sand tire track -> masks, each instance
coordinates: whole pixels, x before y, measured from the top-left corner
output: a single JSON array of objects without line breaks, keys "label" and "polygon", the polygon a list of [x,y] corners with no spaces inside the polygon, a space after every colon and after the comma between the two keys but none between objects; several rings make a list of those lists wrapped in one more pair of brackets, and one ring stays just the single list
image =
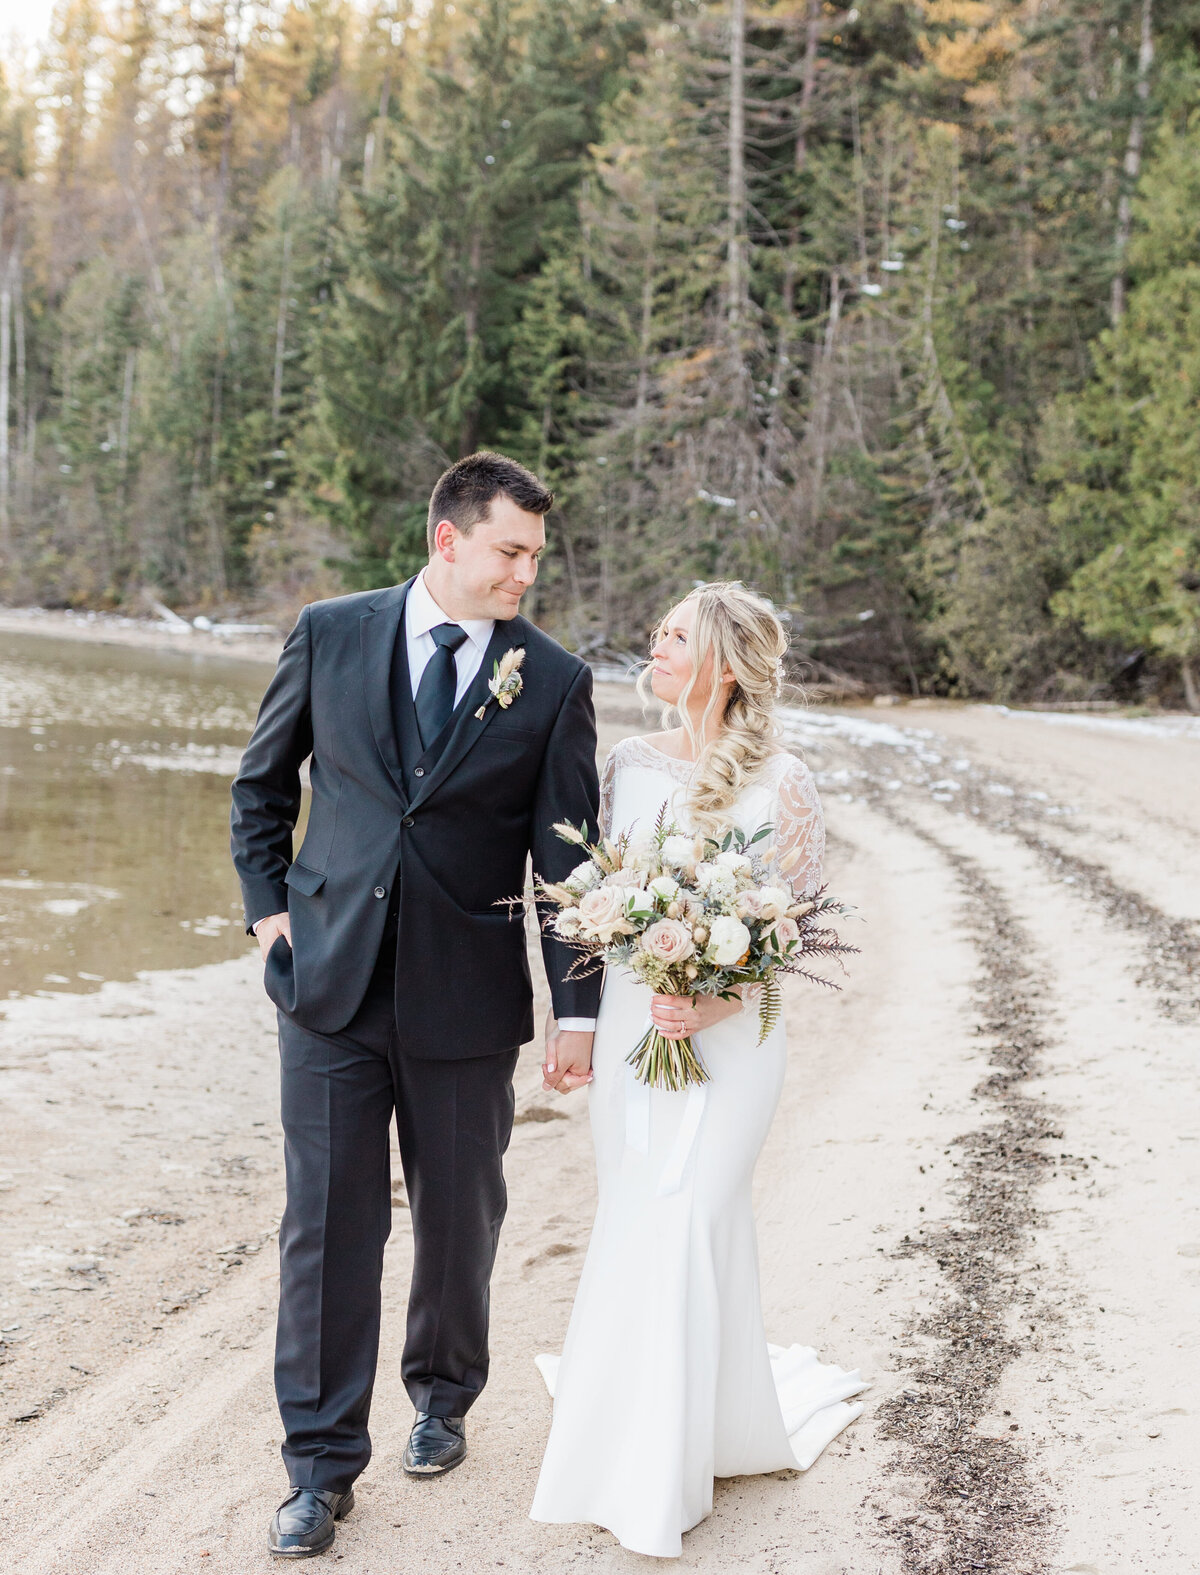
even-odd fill
[{"label": "sand tire track", "polygon": [[884,1524],[901,1545],[905,1569],[925,1575],[958,1575],[973,1568],[1033,1575],[1047,1569],[1052,1509],[1045,1491],[1031,1473],[1027,1452],[1010,1434],[997,1436],[978,1431],[1004,1370],[1023,1350],[1012,1315],[1021,1300],[1021,1265],[1036,1218],[1033,1194],[1051,1162],[1043,1144],[1062,1137],[1052,1110],[1025,1087],[1040,1072],[1047,1033],[1042,1004],[1048,984],[1033,961],[1030,940],[977,862],[954,851],[886,803],[887,817],[932,848],[950,867],[964,898],[963,920],[980,956],[978,1031],[990,1040],[990,1072],[974,1090],[990,1119],[952,1142],[962,1159],[963,1175],[957,1190],[960,1218],[906,1237],[894,1256],[928,1255],[943,1273],[947,1292],[933,1310],[913,1321],[910,1332],[927,1343],[927,1353],[903,1392],[884,1401],[879,1412],[883,1435],[900,1447],[893,1470],[921,1475],[927,1485],[917,1512],[885,1517]]}]

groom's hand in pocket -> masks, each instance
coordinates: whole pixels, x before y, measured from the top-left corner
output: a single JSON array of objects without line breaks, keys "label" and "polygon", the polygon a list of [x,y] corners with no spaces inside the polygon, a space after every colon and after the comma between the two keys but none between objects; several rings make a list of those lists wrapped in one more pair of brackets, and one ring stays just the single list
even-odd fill
[{"label": "groom's hand in pocket", "polygon": [[261,958],[265,962],[268,953],[275,940],[282,934],[291,948],[290,916],[286,911],[278,914],[268,916],[259,921],[254,927],[254,933],[259,945]]},{"label": "groom's hand in pocket", "polygon": [[543,1068],[545,1090],[568,1093],[586,1085],[592,1081],[591,1065],[593,1034],[589,1032],[562,1030],[548,1022],[545,1058]]}]

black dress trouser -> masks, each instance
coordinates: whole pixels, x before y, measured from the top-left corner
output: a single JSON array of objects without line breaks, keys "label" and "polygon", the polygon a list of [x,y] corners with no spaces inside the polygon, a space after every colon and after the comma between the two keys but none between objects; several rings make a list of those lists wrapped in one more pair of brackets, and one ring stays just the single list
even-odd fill
[{"label": "black dress trouser", "polygon": [[378,1352],[383,1255],[392,1217],[389,1141],[393,1111],[412,1218],[414,1259],[401,1375],[415,1409],[443,1416],[463,1416],[485,1385],[488,1369],[489,1284],[507,1200],[501,1160],[511,1135],[514,1107],[512,1081],[519,1050],[468,1059],[424,1060],[400,1053],[396,1042],[393,981],[395,937],[389,926],[370,988],[357,1014],[343,1030],[330,1036],[303,1029],[281,1012],[279,1022],[287,1203],[280,1229],[280,1301],[275,1365],[276,1393],[286,1435],[282,1451],[292,1485],[347,1491],[371,1457],[368,1418]]}]

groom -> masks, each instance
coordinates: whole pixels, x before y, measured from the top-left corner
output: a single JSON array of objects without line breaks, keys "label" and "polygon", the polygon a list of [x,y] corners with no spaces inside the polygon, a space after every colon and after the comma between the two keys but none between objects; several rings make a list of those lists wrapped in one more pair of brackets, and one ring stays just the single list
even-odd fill
[{"label": "groom", "polygon": [[[232,849],[251,929],[265,958],[264,987],[278,1010],[287,1203],[280,1230],[281,1277],[275,1375],[291,1490],[272,1520],[268,1546],[278,1556],[305,1557],[329,1548],[371,1451],[367,1422],[377,1358],[383,1253],[392,1218],[388,1133],[394,1115],[414,1231],[414,1261],[401,1374],[417,1414],[403,1462],[411,1476],[440,1475],[466,1456],[464,1416],[487,1381],[489,1283],[507,1196],[501,1167],[514,1116],[512,1080],[520,1046],[535,1033],[522,911],[496,905],[523,890],[528,855],[539,875],[558,881],[576,861],[551,824],[597,822],[596,736],[589,669],[517,613],[545,545],[543,518],[554,498],[528,470],[503,456],[481,452],[458,461],[436,483],[428,513],[429,564],[407,584],[307,605],[287,641],[233,786]],[[599,979],[565,980],[573,955],[547,936],[542,943],[557,1029],[547,1045],[548,1080],[564,1092],[587,1082]],[[497,662],[523,650],[517,694],[503,708],[488,686]],[[313,797],[302,848],[292,856],[306,758]]]}]

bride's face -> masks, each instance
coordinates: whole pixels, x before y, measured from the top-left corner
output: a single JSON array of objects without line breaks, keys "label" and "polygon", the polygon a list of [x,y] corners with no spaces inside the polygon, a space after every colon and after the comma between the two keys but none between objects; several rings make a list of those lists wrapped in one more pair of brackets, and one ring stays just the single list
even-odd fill
[{"label": "bride's face", "polygon": [[[669,705],[676,703],[693,673],[693,665],[688,646],[697,606],[693,601],[684,601],[669,614],[660,637],[651,652],[651,689],[656,698]],[[708,700],[712,662],[710,655],[691,696],[691,705],[703,706]]]}]

